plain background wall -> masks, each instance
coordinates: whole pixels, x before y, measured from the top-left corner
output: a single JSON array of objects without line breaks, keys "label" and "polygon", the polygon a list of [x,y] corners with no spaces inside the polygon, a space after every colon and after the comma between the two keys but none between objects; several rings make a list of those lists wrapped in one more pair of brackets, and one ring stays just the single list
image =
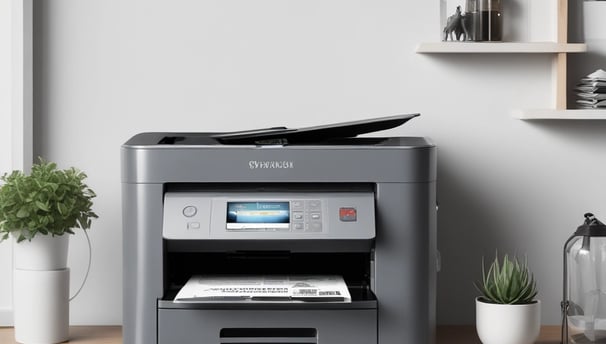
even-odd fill
[{"label": "plain background wall", "polygon": [[[295,127],[419,111],[423,116],[385,134],[430,136],[439,147],[439,244],[443,266],[438,278],[438,321],[447,325],[474,322],[474,298],[477,294],[471,282],[479,278],[481,255],[491,256],[495,251],[526,253],[539,283],[544,324],[558,324],[561,293],[561,248],[565,240],[581,222],[583,213],[590,210],[606,220],[606,134],[606,122],[523,122],[510,117],[511,110],[523,108],[545,108],[552,105],[551,57],[538,55],[421,55],[413,53],[418,42],[439,40],[439,1],[275,0],[176,0],[84,1],[56,0],[35,3],[35,152],[66,167],[74,165],[89,173],[89,185],[99,193],[94,206],[100,217],[90,232],[94,250],[91,275],[82,293],[71,305],[72,324],[117,324],[121,322],[121,274],[120,145],[135,133],[146,131],[224,131],[283,125]],[[86,244],[81,233],[71,239],[72,290],[79,284],[86,268]]]},{"label": "plain background wall", "polygon": [[[11,105],[11,88],[12,84],[11,71],[11,22],[11,0],[0,0],[0,175],[11,169]],[[5,242],[0,245],[0,264],[0,298],[0,323],[10,323],[10,310],[12,306],[11,289],[12,250],[10,242]]]}]

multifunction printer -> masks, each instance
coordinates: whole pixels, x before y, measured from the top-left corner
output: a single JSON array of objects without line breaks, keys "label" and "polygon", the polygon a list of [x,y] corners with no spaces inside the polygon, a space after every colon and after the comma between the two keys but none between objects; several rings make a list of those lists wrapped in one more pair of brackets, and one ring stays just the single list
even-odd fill
[{"label": "multifunction printer", "polygon": [[[418,115],[400,115],[376,119],[300,129],[277,128],[227,133],[142,133],[131,138],[122,147],[123,249],[123,336],[125,344],[221,344],[225,343],[386,344],[429,344],[435,342],[436,232],[436,147],[423,137],[381,137],[361,135],[398,126]],[[192,276],[244,276],[338,276],[343,279],[352,298],[346,302],[331,300],[214,300],[178,302],[175,298]]]}]

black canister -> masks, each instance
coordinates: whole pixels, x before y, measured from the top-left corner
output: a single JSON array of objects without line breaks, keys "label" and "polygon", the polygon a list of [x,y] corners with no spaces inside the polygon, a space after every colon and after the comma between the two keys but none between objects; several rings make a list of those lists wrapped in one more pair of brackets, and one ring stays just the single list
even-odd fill
[{"label": "black canister", "polygon": [[502,21],[501,0],[468,0],[467,5],[467,11],[471,16],[469,26],[471,28],[470,33],[470,40],[477,41],[502,41]]}]

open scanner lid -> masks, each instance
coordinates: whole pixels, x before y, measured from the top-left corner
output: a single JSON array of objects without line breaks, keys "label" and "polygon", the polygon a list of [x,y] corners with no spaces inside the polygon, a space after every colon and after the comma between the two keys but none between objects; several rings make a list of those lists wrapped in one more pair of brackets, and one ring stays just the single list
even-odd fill
[{"label": "open scanner lid", "polygon": [[282,145],[287,144],[305,144],[325,142],[329,141],[356,137],[357,135],[385,130],[397,127],[403,124],[413,118],[419,116],[419,114],[405,114],[364,120],[337,123],[333,124],[294,129],[284,127],[280,127],[243,131],[213,134],[210,136],[223,144],[258,144],[267,145],[278,144]]}]

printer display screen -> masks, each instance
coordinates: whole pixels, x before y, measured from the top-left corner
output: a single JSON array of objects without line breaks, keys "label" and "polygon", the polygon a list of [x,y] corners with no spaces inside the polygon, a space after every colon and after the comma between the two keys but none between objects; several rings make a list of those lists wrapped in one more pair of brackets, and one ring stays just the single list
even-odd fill
[{"label": "printer display screen", "polygon": [[279,228],[289,228],[290,216],[289,202],[280,202],[264,201],[262,202],[227,202],[227,229],[237,229],[241,230],[250,229]]}]

